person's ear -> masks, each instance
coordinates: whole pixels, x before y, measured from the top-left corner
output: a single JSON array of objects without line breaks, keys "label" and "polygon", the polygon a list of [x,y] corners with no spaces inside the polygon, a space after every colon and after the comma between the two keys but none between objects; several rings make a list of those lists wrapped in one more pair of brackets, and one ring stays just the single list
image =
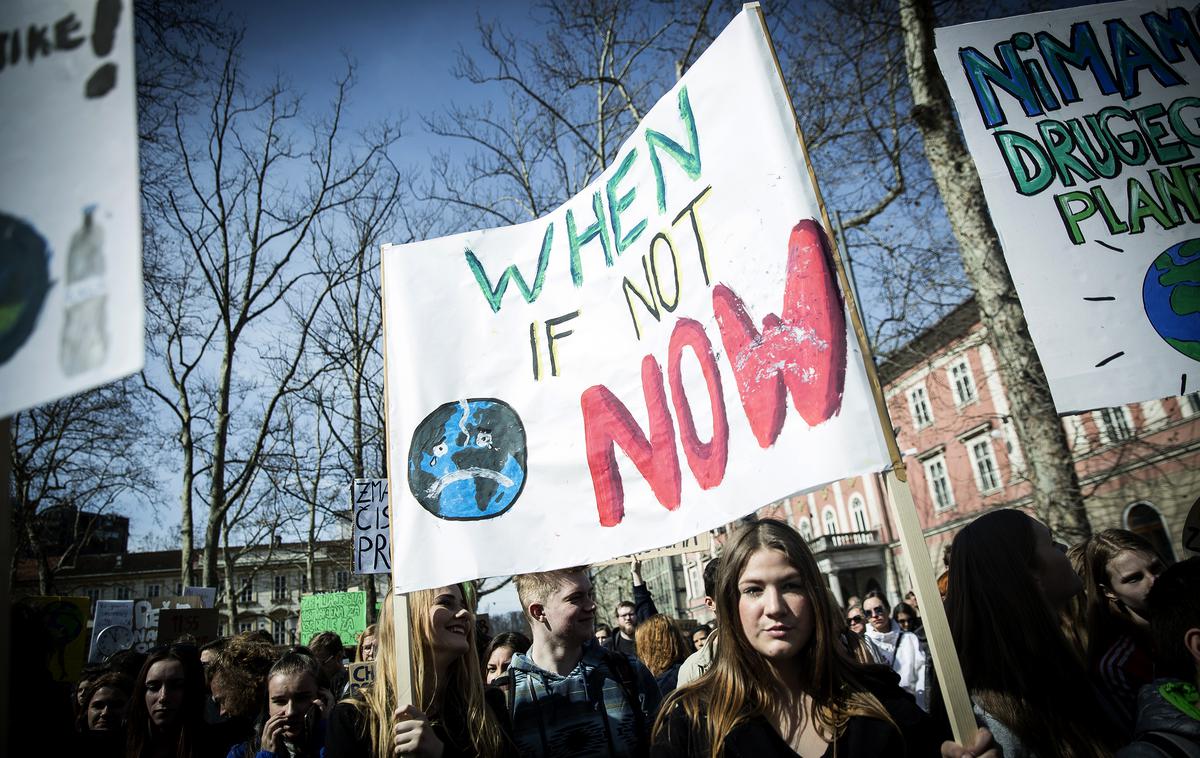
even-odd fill
[{"label": "person's ear", "polygon": [[715,600],[713,597],[706,595],[704,598],[704,602],[709,609],[715,612]]},{"label": "person's ear", "polygon": [[1192,627],[1187,630],[1184,635],[1184,645],[1191,656],[1198,670],[1200,670],[1200,627]]},{"label": "person's ear", "polygon": [[528,610],[528,615],[534,620],[540,623],[544,623],[545,619],[545,608],[543,604],[535,602],[529,605]]}]

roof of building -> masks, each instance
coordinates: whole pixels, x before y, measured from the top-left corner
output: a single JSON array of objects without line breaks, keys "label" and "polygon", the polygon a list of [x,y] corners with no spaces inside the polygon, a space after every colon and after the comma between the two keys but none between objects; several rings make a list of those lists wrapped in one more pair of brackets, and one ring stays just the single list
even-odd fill
[{"label": "roof of building", "polygon": [[953,309],[949,313],[905,345],[879,360],[877,367],[880,382],[884,386],[891,384],[912,368],[925,362],[941,352],[951,343],[965,336],[975,324],[980,323],[980,313],[973,295]]}]

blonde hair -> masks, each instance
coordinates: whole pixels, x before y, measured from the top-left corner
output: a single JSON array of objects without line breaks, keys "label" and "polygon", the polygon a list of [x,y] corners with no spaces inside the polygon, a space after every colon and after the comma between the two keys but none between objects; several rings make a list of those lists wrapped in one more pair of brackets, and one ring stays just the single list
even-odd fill
[{"label": "blonde hair", "polygon": [[830,599],[812,553],[797,532],[781,521],[766,518],[741,530],[730,542],[728,550],[721,557],[716,582],[717,618],[725,620],[712,669],[703,677],[671,693],[660,709],[653,729],[654,742],[666,728],[667,717],[677,705],[682,708],[693,728],[705,734],[713,758],[722,754],[725,738],[734,728],[755,717],[764,716],[780,701],[776,695],[780,686],[751,645],[739,622],[739,579],[753,555],[763,549],[779,550],[800,575],[813,615],[813,633],[807,645],[795,656],[794,663],[801,680],[801,691],[810,697],[807,716],[825,738],[834,743],[854,715],[884,720],[900,731],[882,704],[867,688],[868,669],[854,658],[838,638],[846,622]]},{"label": "blonde hair", "polygon": [[377,624],[369,624],[366,628],[358,637],[355,655],[355,662],[364,662],[363,651],[365,640],[369,637],[376,637],[376,650],[378,650]]},{"label": "blonde hair", "polygon": [[656,678],[672,666],[683,661],[688,655],[687,647],[679,631],[669,617],[663,614],[656,614],[637,626],[635,636],[637,656]]},{"label": "blonde hair", "polygon": [[570,577],[582,573],[586,573],[589,568],[585,565],[556,570],[515,576],[514,581],[523,612],[529,619],[529,606],[534,603],[544,604]]},{"label": "blonde hair", "polygon": [[[460,723],[470,742],[471,751],[482,758],[493,758],[501,754],[503,738],[500,728],[485,701],[473,620],[467,625],[469,649],[449,666],[439,700],[433,700],[438,690],[437,674],[432,664],[430,613],[436,590],[428,589],[408,594],[410,637],[410,668],[414,704],[430,718]],[[341,701],[350,703],[363,712],[368,723],[367,732],[374,756],[387,756],[393,753],[394,711],[403,704],[399,700],[399,668],[396,656],[396,632],[393,618],[392,593],[385,597],[376,631],[377,645],[374,683],[362,691],[363,699],[351,698]],[[474,591],[463,585],[458,585],[473,616]]]}]

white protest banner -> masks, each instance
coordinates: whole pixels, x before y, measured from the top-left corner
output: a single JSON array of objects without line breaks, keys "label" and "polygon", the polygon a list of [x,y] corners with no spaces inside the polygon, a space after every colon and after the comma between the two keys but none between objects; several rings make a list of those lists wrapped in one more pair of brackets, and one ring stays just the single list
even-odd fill
[{"label": "white protest banner", "polygon": [[542,570],[602,560],[681,541],[802,488],[885,468],[889,460],[863,364],[835,278],[816,193],[768,40],[756,15],[743,11],[667,95],[650,110],[608,168],[577,196],[538,221],[383,249],[388,448],[395,590],[401,592],[475,578]]},{"label": "white protest banner", "polygon": [[134,76],[132,3],[113,0],[11,0],[0,5],[0,26],[7,42],[0,50],[0,103],[0,206],[0,417],[67,395],[80,392],[138,371],[143,365],[143,331],[141,239]]},{"label": "white protest banner", "polygon": [[156,646],[160,609],[157,603],[147,599],[139,599],[133,603],[133,650],[143,653]]},{"label": "white protest banner", "polygon": [[1183,4],[1129,2],[1087,6],[938,29],[936,55],[959,112],[960,121],[1059,413],[1067,413],[1186,393],[1200,389],[1200,111],[1200,42],[1195,19]]},{"label": "white protest banner", "polygon": [[95,605],[89,656],[88,662],[102,662],[115,652],[131,647],[133,643],[133,600],[97,600]]},{"label": "white protest banner", "polygon": [[386,573],[391,570],[390,565],[388,490],[386,479],[355,479],[351,487],[351,507],[353,523],[353,572],[357,574],[371,574]]},{"label": "white protest banner", "polygon": [[216,599],[217,588],[209,587],[198,587],[188,586],[183,588],[183,596],[194,596],[199,598],[203,608],[214,608]]}]

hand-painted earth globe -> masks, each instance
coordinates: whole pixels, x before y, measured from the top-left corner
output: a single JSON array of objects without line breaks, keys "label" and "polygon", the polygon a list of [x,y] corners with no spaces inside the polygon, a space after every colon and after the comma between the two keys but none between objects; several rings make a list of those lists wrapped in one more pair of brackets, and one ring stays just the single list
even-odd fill
[{"label": "hand-painted earth globe", "polygon": [[30,224],[19,218],[0,212],[0,365],[6,363],[26,342],[33,332],[50,286],[49,271],[50,251],[44,238]]},{"label": "hand-painted earth globe", "polygon": [[1200,361],[1200,239],[1190,239],[1172,246],[1157,256],[1148,269],[1143,285],[1143,301],[1145,310],[1153,327],[1162,338],[1175,349],[1194,360]]},{"label": "hand-painted earth globe", "polygon": [[414,431],[408,457],[410,491],[425,509],[437,517],[449,520],[476,520],[496,517],[508,510],[519,497],[526,480],[526,438],[522,422],[514,409],[502,401],[490,398],[474,398],[443,404],[423,420]]}]

